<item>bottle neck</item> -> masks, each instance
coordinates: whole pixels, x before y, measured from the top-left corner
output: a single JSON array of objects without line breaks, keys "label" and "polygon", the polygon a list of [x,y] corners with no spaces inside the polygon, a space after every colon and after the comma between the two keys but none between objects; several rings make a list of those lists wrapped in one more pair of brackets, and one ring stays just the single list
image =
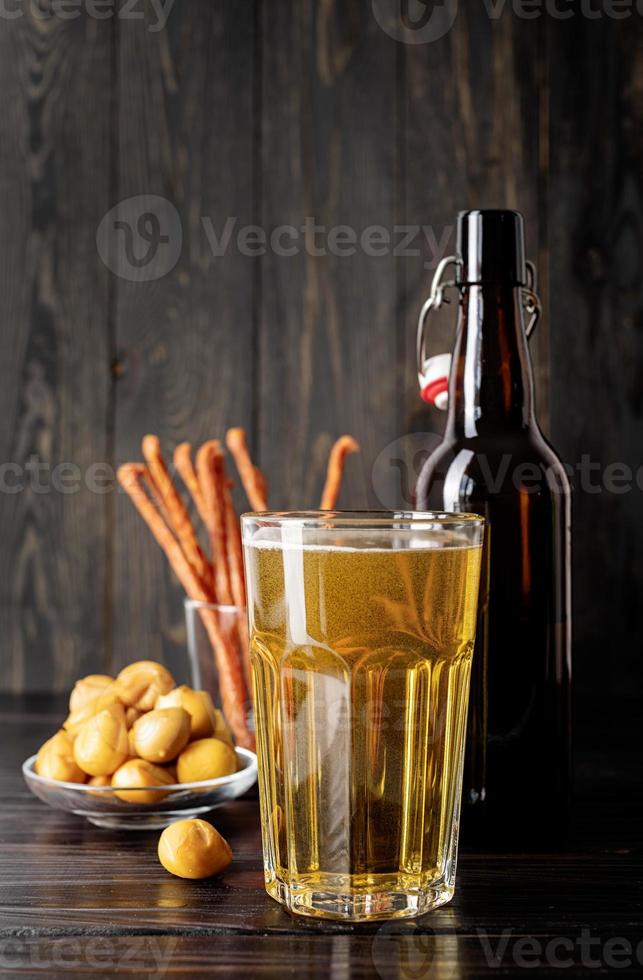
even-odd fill
[{"label": "bottle neck", "polygon": [[460,314],[450,382],[447,433],[459,438],[470,438],[506,430],[526,430],[535,426],[532,369],[524,326],[521,289],[510,285],[485,284],[462,287]]}]

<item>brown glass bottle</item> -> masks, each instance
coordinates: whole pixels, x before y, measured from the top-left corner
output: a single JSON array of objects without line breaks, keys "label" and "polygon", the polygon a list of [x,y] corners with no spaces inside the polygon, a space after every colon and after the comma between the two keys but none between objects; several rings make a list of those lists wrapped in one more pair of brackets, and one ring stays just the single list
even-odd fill
[{"label": "brown glass bottle", "polygon": [[534,412],[533,378],[523,315],[523,289],[527,284],[522,216],[509,211],[475,211],[459,215],[457,283],[460,292],[459,321],[450,377],[448,415],[443,441],[426,462],[419,478],[416,494],[418,509],[466,510],[486,516],[490,528],[473,669],[463,795],[462,839],[511,846],[546,846],[564,836],[570,792],[570,554],[571,496],[565,468],[539,429]]}]

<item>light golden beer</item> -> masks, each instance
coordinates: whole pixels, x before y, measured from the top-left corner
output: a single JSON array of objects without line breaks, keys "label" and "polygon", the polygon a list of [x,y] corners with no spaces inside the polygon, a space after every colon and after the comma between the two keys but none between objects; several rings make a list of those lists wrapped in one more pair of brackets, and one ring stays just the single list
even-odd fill
[{"label": "light golden beer", "polygon": [[460,530],[441,527],[436,531],[370,528],[301,528],[293,521],[281,527],[244,528],[267,892],[297,912],[355,919],[418,914],[448,900],[453,894],[463,750],[480,565],[479,523],[473,519]]}]

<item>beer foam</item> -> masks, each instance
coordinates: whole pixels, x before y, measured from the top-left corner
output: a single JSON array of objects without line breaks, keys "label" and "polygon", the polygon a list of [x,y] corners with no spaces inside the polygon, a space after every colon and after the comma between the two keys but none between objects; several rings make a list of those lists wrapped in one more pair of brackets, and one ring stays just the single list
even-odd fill
[{"label": "beer foam", "polygon": [[252,533],[244,532],[244,546],[263,550],[358,553],[363,552],[389,553],[393,552],[446,550],[476,548],[481,545],[470,541],[465,533],[449,528],[428,528],[422,533],[417,529],[332,528],[324,529],[309,527],[289,523],[280,526],[262,527]]}]

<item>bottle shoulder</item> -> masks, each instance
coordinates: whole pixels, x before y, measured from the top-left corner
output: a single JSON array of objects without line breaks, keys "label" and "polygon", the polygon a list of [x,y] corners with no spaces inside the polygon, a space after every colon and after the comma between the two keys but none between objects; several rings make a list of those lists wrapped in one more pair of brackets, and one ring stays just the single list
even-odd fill
[{"label": "bottle shoulder", "polygon": [[467,454],[473,457],[486,456],[490,458],[498,458],[508,454],[518,459],[542,462],[553,467],[560,466],[564,468],[562,461],[555,450],[537,426],[521,430],[515,430],[486,434],[478,434],[472,437],[462,437],[446,434],[427,459],[427,463],[449,456],[453,458],[461,454]]},{"label": "bottle shoulder", "polygon": [[480,435],[469,438],[457,438],[447,435],[426,460],[418,479],[417,490],[418,505],[426,506],[435,487],[443,498],[464,500],[476,496],[513,495],[527,490],[532,493],[552,492],[563,497],[570,496],[571,490],[568,469],[536,426],[528,430]]}]

